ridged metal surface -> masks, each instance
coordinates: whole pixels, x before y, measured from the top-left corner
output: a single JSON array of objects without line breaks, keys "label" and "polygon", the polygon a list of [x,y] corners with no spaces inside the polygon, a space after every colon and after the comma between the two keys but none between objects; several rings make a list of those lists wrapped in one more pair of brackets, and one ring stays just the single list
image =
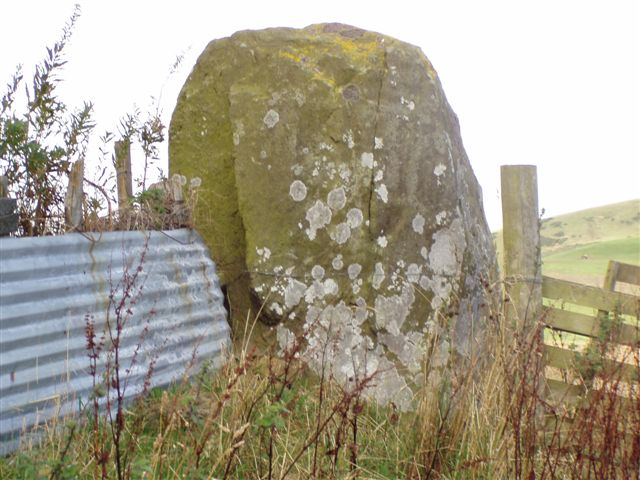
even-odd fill
[{"label": "ridged metal surface", "polygon": [[[21,437],[46,420],[79,410],[87,403],[93,388],[87,345],[87,321],[93,319],[98,338],[109,329],[116,333],[116,316],[114,308],[127,289],[131,297],[119,316],[126,319],[120,346],[120,364],[128,380],[126,394],[129,399],[143,389],[149,366],[153,362],[152,386],[162,386],[182,377],[188,367],[193,374],[205,362],[210,362],[214,368],[219,366],[229,345],[229,328],[215,267],[200,237],[190,229],[164,232],[114,232],[99,234],[70,234],[56,237],[0,238],[0,455],[18,449]],[[135,275],[139,265],[143,268],[131,288],[123,288],[126,277]],[[108,334],[100,358],[103,372],[109,343]],[[133,312],[128,319],[127,308]]]}]

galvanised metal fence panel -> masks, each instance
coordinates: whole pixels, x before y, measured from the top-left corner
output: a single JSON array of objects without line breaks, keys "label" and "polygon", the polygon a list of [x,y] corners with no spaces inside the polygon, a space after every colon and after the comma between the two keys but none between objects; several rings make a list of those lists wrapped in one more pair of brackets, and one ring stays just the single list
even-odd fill
[{"label": "galvanised metal fence panel", "polygon": [[[216,269],[201,238],[194,231],[182,229],[164,232],[112,232],[29,238],[0,238],[0,455],[18,449],[22,438],[29,438],[37,425],[61,416],[82,411],[88,404],[96,382],[102,381],[112,346],[109,331],[115,338],[119,317],[123,326],[119,349],[120,366],[127,383],[126,396],[129,400],[148,388],[149,368],[153,367],[150,386],[165,386],[187,374],[194,374],[207,362],[213,369],[221,365],[230,344],[230,333]],[[96,376],[91,375],[87,333],[90,322],[94,324],[96,342],[103,340]],[[119,314],[115,310],[124,298]]]}]

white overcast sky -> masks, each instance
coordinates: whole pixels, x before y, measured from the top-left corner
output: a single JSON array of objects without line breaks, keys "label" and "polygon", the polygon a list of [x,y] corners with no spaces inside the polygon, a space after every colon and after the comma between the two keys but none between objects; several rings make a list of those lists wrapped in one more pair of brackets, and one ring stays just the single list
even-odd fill
[{"label": "white overcast sky", "polygon": [[[17,63],[23,65],[28,78],[34,64],[43,59],[45,48],[56,41],[76,2],[81,4],[82,14],[69,47],[61,95],[69,105],[80,106],[83,100],[94,101],[98,132],[115,129],[119,117],[135,105],[146,106],[151,96],[162,96],[163,115],[167,126],[180,89],[196,59],[210,40],[225,37],[239,30],[282,26],[299,27],[321,22],[342,22],[389,35],[419,46],[438,70],[447,98],[460,119],[463,142],[484,192],[485,211],[492,230],[501,226],[499,169],[502,164],[533,164],[538,166],[539,202],[548,216],[640,197],[640,0],[531,0],[313,1],[260,1],[32,0],[2,1],[0,7],[0,86],[8,83]],[[187,52],[181,70],[168,78],[171,63],[183,52]]]}]

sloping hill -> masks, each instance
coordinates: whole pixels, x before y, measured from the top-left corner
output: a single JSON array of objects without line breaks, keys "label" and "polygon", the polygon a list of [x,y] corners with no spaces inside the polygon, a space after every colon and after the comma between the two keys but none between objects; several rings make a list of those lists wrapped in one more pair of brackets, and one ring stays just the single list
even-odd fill
[{"label": "sloping hill", "polygon": [[[542,220],[541,231],[543,274],[601,287],[609,260],[616,260],[627,263],[640,265],[640,199],[588,209]],[[501,232],[496,232],[498,250],[501,251]]]}]

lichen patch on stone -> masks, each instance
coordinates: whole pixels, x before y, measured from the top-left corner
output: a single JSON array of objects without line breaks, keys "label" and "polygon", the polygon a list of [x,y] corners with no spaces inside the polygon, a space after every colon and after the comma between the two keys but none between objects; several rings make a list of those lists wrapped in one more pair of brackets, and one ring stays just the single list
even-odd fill
[{"label": "lichen patch on stone", "polygon": [[263,119],[263,123],[268,127],[266,128],[272,129],[279,122],[280,118],[279,113],[271,108],[265,115]]},{"label": "lichen patch on stone", "polygon": [[266,247],[261,247],[263,248],[256,247],[256,252],[259,258],[259,263],[263,263],[267,261],[270,257],[271,255],[271,251],[270,249]]},{"label": "lichen patch on stone", "polygon": [[347,220],[347,224],[353,229],[358,227],[362,224],[363,220],[363,214],[361,210],[357,208],[353,208],[348,211],[346,216]]},{"label": "lichen patch on stone", "polygon": [[377,195],[384,203],[388,203],[388,192],[387,188],[385,184],[378,184],[380,185],[376,186],[375,191]]},{"label": "lichen patch on stone", "polygon": [[384,268],[383,267],[382,263],[378,262],[375,265],[375,269],[372,280],[372,285],[376,290],[380,288],[381,285],[385,278]]},{"label": "lichen patch on stone", "polygon": [[351,230],[349,225],[345,222],[335,225],[335,229],[330,232],[330,238],[340,245],[346,243],[349,239],[351,235]]},{"label": "lichen patch on stone", "polygon": [[433,236],[434,241],[429,252],[429,264],[432,270],[437,274],[452,276],[459,273],[461,268],[463,252],[466,246],[466,242],[461,220],[458,218],[451,223],[450,227],[439,230]]},{"label": "lichen patch on stone", "polygon": [[447,169],[446,165],[445,165],[441,163],[434,167],[434,169],[433,173],[438,177],[439,177],[444,174]]},{"label": "lichen patch on stone", "polygon": [[294,180],[290,185],[289,194],[292,199],[297,202],[301,202],[306,198],[307,194],[307,187],[302,181],[298,180]]},{"label": "lichen patch on stone", "polygon": [[314,240],[316,237],[316,232],[321,229],[327,226],[331,221],[332,216],[331,209],[324,204],[321,200],[317,200],[313,206],[306,212],[306,219],[309,224],[309,226],[306,232],[310,240]]},{"label": "lichen patch on stone", "polygon": [[353,138],[353,132],[349,129],[343,136],[343,141],[347,146],[349,149],[353,149],[355,145]]},{"label": "lichen patch on stone", "polygon": [[355,264],[350,264],[347,270],[349,278],[352,280],[356,279],[359,275],[362,269],[361,265],[357,263],[353,263]]},{"label": "lichen patch on stone", "polygon": [[311,271],[311,275],[314,280],[320,280],[324,278],[325,272],[324,268],[322,266],[318,265],[314,265],[314,266]]},{"label": "lichen patch on stone", "polygon": [[285,305],[288,310],[298,305],[300,301],[304,295],[307,289],[307,285],[293,278],[289,278],[288,283],[285,288],[284,297]]},{"label": "lichen patch on stone", "polygon": [[346,193],[344,187],[341,186],[329,192],[327,196],[327,203],[330,208],[334,210],[339,210],[345,207],[346,201]]},{"label": "lichen patch on stone", "polygon": [[361,163],[363,167],[370,168],[372,169],[374,165],[374,157],[373,153],[368,152],[364,152],[361,156]]},{"label": "lichen patch on stone", "polygon": [[412,227],[415,233],[422,234],[424,233],[425,217],[419,213],[417,213],[414,217],[412,221]]},{"label": "lichen patch on stone", "polygon": [[415,299],[412,286],[407,283],[404,286],[400,295],[395,295],[387,297],[380,295],[376,296],[374,309],[375,311],[375,322],[377,328],[385,330],[393,335],[400,335],[402,326],[408,317]]}]

